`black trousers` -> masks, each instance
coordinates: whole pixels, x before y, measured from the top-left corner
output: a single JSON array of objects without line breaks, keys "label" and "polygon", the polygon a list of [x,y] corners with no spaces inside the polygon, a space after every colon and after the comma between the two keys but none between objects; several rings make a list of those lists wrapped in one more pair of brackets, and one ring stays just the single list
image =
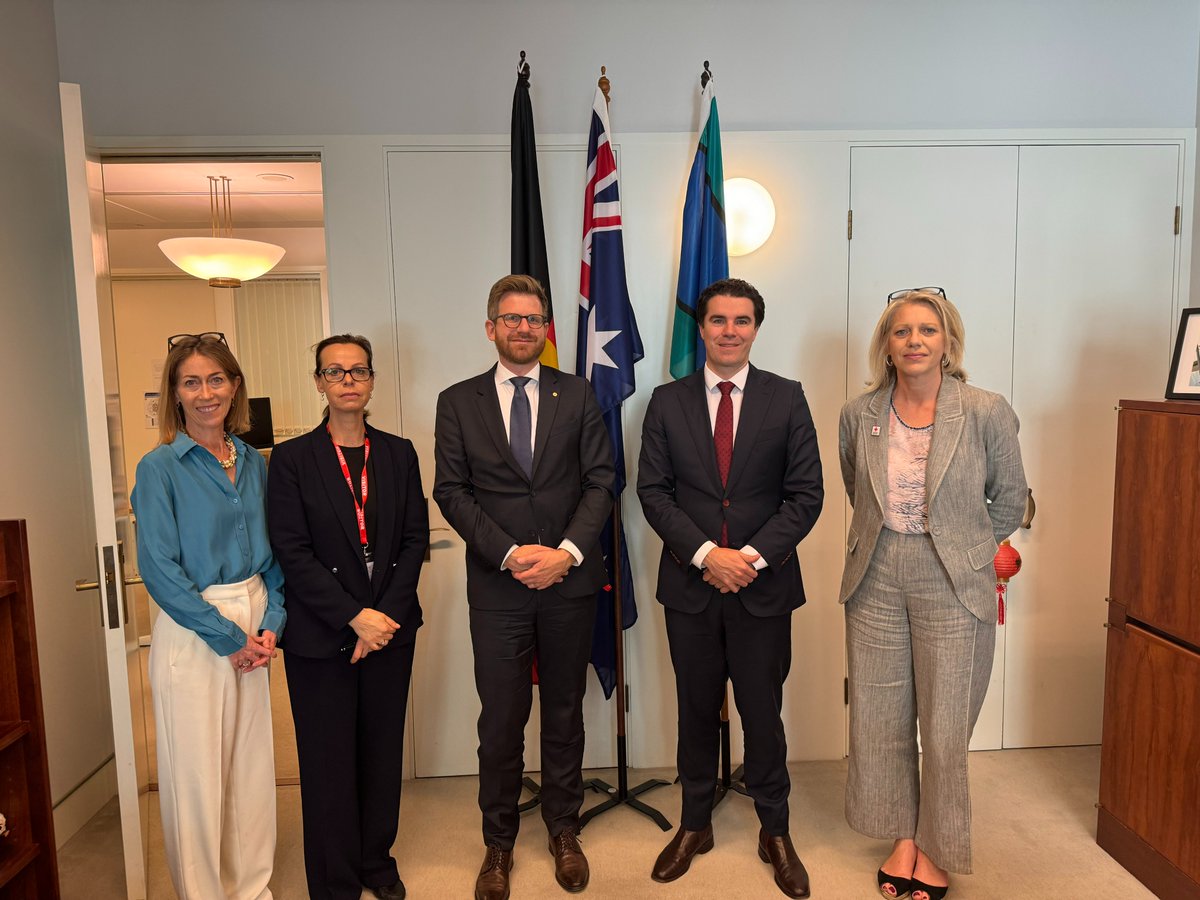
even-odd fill
[{"label": "black trousers", "polygon": [[720,711],[727,679],[732,679],[736,705],[743,721],[745,782],[763,827],[771,835],[788,834],[790,781],[786,766],[787,748],[781,716],[783,687],[791,662],[790,614],[760,618],[748,613],[736,595],[715,592],[706,608],[695,615],[665,608],[666,628],[676,680],[679,729],[677,763],[682,789],[682,827],[698,831],[710,824],[715,794],[719,756]]},{"label": "black trousers", "polygon": [[582,765],[584,746],[583,701],[595,613],[595,597],[565,598],[550,590],[538,591],[524,608],[516,610],[469,610],[476,685],[482,707],[478,723],[479,747],[479,796],[484,844],[511,851],[519,829],[518,807],[524,763],[524,731],[532,706],[532,661],[537,650],[541,719],[541,807],[543,819],[551,836],[576,827],[583,798]]},{"label": "black trousers", "polygon": [[305,864],[309,896],[318,900],[358,900],[363,886],[379,887],[395,883],[399,876],[391,851],[397,833],[402,776],[403,735],[415,640],[373,652],[351,666],[349,652],[330,658],[308,658],[288,653],[285,658],[291,706],[295,725],[300,772]]}]

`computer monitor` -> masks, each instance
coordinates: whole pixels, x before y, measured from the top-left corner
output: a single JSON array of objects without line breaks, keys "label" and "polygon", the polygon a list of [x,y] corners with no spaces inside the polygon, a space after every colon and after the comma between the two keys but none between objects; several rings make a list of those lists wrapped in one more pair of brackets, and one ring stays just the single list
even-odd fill
[{"label": "computer monitor", "polygon": [[251,426],[249,431],[241,435],[241,439],[251,446],[257,449],[265,449],[273,447],[274,441],[271,401],[269,397],[249,398]]}]

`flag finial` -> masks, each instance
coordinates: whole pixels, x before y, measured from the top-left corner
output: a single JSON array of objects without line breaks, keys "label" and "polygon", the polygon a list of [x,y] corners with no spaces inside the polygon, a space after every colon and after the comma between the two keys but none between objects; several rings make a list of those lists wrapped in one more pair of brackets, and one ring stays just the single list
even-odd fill
[{"label": "flag finial", "polygon": [[526,52],[522,49],[519,54],[520,58],[517,68],[517,73],[519,78],[528,81],[530,74],[530,67],[526,59]]},{"label": "flag finial", "polygon": [[606,66],[601,65],[601,76],[598,80],[598,86],[605,97],[606,105],[611,102],[610,91],[611,84],[606,75]]},{"label": "flag finial", "polygon": [[700,80],[702,90],[706,87],[707,83],[714,77],[710,69],[710,62],[706,59],[703,64],[704,71],[701,73]]}]

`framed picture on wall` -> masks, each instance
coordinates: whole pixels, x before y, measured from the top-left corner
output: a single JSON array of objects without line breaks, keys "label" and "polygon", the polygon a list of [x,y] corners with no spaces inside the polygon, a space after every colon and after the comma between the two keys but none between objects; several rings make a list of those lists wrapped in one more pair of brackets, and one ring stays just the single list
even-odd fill
[{"label": "framed picture on wall", "polygon": [[1187,400],[1200,400],[1200,308],[1190,308],[1183,310],[1172,361],[1166,392],[1166,399]]}]

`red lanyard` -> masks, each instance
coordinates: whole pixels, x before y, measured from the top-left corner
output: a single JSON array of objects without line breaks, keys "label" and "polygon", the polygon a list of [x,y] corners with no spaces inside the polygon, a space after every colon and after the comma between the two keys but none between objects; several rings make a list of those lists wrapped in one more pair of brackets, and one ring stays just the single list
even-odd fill
[{"label": "red lanyard", "polygon": [[[354,503],[361,545],[364,547],[368,546],[364,507],[367,501],[368,495],[367,461],[370,454],[370,444],[369,437],[364,437],[364,459],[361,477],[361,485],[362,503],[360,504],[354,488],[347,463],[340,447],[333,441],[334,448],[344,476],[351,493]],[[332,435],[330,430],[331,441]]]}]

